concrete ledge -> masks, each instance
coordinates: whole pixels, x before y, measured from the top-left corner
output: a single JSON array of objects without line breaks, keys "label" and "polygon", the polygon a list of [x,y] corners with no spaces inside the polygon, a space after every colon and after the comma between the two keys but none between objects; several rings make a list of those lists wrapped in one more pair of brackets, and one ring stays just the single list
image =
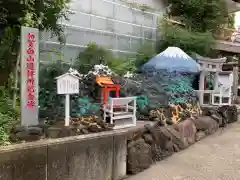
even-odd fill
[{"label": "concrete ledge", "polygon": [[139,131],[144,128],[144,125],[149,123],[139,121],[136,127],[103,132],[57,139],[39,140],[40,141],[18,144],[4,147],[0,147],[0,180],[61,180],[65,179],[78,180],[119,180],[126,176],[127,137]]}]

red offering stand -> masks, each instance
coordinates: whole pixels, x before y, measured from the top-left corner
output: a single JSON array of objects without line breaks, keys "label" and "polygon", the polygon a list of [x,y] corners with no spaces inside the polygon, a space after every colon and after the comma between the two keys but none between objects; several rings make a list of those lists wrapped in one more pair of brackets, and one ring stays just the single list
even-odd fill
[{"label": "red offering stand", "polygon": [[110,92],[114,92],[116,93],[116,97],[119,97],[120,85],[118,84],[104,84],[102,92],[103,98],[103,104],[106,104],[108,100],[109,94]]},{"label": "red offering stand", "polygon": [[103,101],[103,105],[105,105],[107,102],[109,97],[109,93],[111,92],[115,92],[116,97],[119,97],[120,88],[120,84],[114,84],[111,78],[109,77],[97,77],[96,80],[97,84],[101,87],[101,92]]}]

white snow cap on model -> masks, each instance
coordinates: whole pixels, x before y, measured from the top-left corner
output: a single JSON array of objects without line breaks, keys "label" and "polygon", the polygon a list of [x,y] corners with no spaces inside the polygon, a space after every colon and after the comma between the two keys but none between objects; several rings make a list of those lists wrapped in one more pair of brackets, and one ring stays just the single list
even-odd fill
[{"label": "white snow cap on model", "polygon": [[147,63],[142,66],[142,71],[155,70],[167,70],[171,72],[173,71],[184,72],[198,73],[200,70],[200,65],[192,58],[178,47],[168,47],[168,48],[156,56],[151,58]]},{"label": "white snow cap on model", "polygon": [[189,59],[193,59],[189,56],[183,51],[179,48],[177,47],[168,47],[168,48],[158,55],[158,56],[161,55],[172,58],[178,58]]}]

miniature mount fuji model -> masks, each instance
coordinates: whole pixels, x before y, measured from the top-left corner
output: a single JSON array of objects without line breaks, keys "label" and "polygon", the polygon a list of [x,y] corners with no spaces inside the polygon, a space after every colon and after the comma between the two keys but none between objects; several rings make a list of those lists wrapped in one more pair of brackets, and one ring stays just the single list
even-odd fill
[{"label": "miniature mount fuji model", "polygon": [[150,59],[147,63],[143,65],[142,70],[143,72],[150,71],[166,70],[170,72],[176,71],[180,72],[184,72],[197,73],[200,71],[200,68],[197,62],[178,47],[168,47],[166,50],[154,57]]}]

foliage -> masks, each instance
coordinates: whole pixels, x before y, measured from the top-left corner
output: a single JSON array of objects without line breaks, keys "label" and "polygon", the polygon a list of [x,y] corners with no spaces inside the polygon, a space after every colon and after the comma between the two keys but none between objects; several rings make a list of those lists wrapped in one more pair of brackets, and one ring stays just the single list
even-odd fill
[{"label": "foliage", "polygon": [[59,40],[64,41],[62,34],[62,30],[61,26],[56,22],[61,18],[67,19],[68,11],[68,5],[71,0],[60,0],[56,1],[52,0],[47,1],[41,0],[30,0],[26,1],[22,0],[9,0],[7,1],[1,1],[0,4],[0,59],[0,68],[1,72],[0,85],[4,85],[7,80],[9,75],[14,67],[16,63],[17,56],[19,52],[20,32],[21,26],[34,27],[40,30],[44,30],[51,31],[55,35],[59,36]]},{"label": "foliage", "polygon": [[212,1],[206,0],[180,0],[182,1],[176,0],[169,0],[169,3],[171,3],[171,13],[172,15],[181,17],[183,23],[188,27],[186,28],[190,28],[195,31],[201,32],[212,31],[216,31],[218,28],[227,23],[228,14],[227,7],[225,0],[210,0]]},{"label": "foliage", "polygon": [[77,117],[88,115],[89,116],[98,114],[100,111],[100,105],[98,104],[93,103],[89,101],[89,98],[80,98],[78,97],[76,101],[77,103],[76,108],[75,108],[72,110],[74,115]]},{"label": "foliage", "polygon": [[154,56],[156,55],[155,45],[154,47],[152,43],[144,43],[143,46],[140,47],[137,53],[135,62],[135,66],[138,68],[142,66],[144,64],[150,59]]},{"label": "foliage", "polygon": [[161,51],[165,49],[170,46],[175,46],[180,48],[184,51],[189,54],[194,53],[194,52],[202,55],[206,55],[210,52],[211,48],[214,44],[214,40],[211,32],[203,32],[205,33],[190,31],[192,30],[188,30],[183,27],[178,27],[180,26],[176,25],[163,21],[160,27],[160,34],[161,38],[158,45],[158,50]]},{"label": "foliage", "polygon": [[169,0],[169,7],[170,11],[168,12],[171,17],[176,17],[180,20],[183,25],[182,27],[173,24],[167,23],[163,26],[162,22],[159,30],[161,39],[160,40],[159,50],[162,50],[168,46],[176,46],[182,49],[187,53],[196,52],[204,56],[208,56],[214,43],[214,37],[219,33],[219,29],[226,26],[230,27],[232,26],[234,17],[228,14],[226,0],[211,0],[213,1],[205,0],[181,0],[183,1],[175,0]]},{"label": "foliage", "polygon": [[116,58],[116,57],[114,58],[106,64],[110,67],[108,68],[112,69],[116,74],[121,75],[123,75],[127,73],[128,72],[135,72],[136,68],[135,65],[136,59],[134,58],[128,57]]},{"label": "foliage", "polygon": [[228,16],[227,27],[228,28],[234,29],[235,21],[235,14],[231,14]]},{"label": "foliage", "polygon": [[60,75],[67,72],[69,68],[69,65],[61,63],[62,62],[57,62],[55,63],[43,65],[43,63],[40,67],[39,78],[39,84],[40,88],[39,93],[39,98],[40,114],[39,112],[40,118],[47,118],[45,117],[51,118],[55,118],[63,115],[63,114],[62,110],[64,106],[63,100],[64,100],[62,96],[57,95],[56,79],[55,78]]},{"label": "foliage", "polygon": [[[118,57],[108,50],[103,47],[98,45],[94,43],[88,44],[88,47],[82,52],[80,52],[75,64],[75,68],[80,72],[83,74],[85,74],[90,70],[97,64],[101,64],[108,65],[112,71],[113,70],[116,73],[120,75],[124,74],[128,71],[132,72],[135,71],[135,65],[136,61],[141,60],[141,57],[136,58],[126,57]],[[144,52],[140,55],[144,57],[144,53],[151,53],[149,52]]]},{"label": "foliage", "polygon": [[69,12],[67,11],[70,0],[60,0],[56,1],[50,0],[51,1],[30,0],[26,1],[22,0],[12,0],[8,1],[1,1],[0,3],[0,7],[6,11],[6,14],[4,14],[4,17],[1,17],[2,21],[0,21],[2,27],[4,31],[6,27],[10,27],[18,30],[17,34],[15,35],[19,35],[16,37],[19,37],[20,29],[21,26],[25,26],[38,28],[41,30],[49,30],[59,36],[62,31],[62,30],[61,26],[57,24],[57,21],[61,18],[66,18],[67,20],[67,16]]},{"label": "foliage", "polygon": [[77,57],[75,65],[77,70],[82,73],[84,74],[86,73],[93,68],[95,64],[107,64],[107,62],[111,60],[113,57],[112,53],[106,49],[94,43],[90,43],[84,51],[79,53],[78,57]]},{"label": "foliage", "polygon": [[18,105],[17,111],[12,108],[12,103],[11,98],[9,94],[8,90],[3,87],[1,87],[0,90],[0,145],[6,145],[10,143],[10,133],[12,126],[18,122],[19,122],[20,113],[20,109]]}]

